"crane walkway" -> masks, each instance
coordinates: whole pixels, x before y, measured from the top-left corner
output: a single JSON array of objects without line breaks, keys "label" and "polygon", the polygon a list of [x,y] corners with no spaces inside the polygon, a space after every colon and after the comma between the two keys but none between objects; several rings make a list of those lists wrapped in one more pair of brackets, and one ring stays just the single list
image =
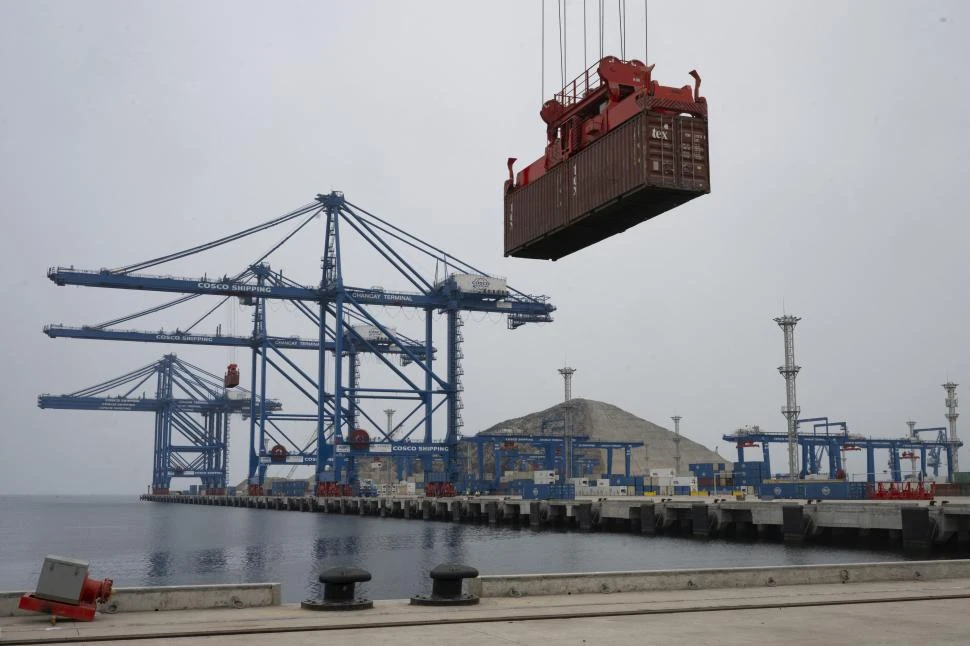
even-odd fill
[{"label": "crane walkway", "polygon": [[136,640],[140,644],[204,643],[211,646],[261,644],[270,639],[277,645],[317,644],[324,639],[332,645],[393,642],[402,646],[433,643],[461,643],[468,646],[548,642],[560,644],[629,643],[646,639],[654,643],[683,641],[720,644],[781,643],[792,644],[843,643],[850,638],[854,644],[964,644],[970,631],[970,613],[966,612],[970,591],[970,579],[785,586],[755,589],[720,589],[482,599],[480,605],[444,608],[413,606],[402,600],[376,601],[373,609],[356,612],[311,612],[292,604],[258,608],[103,614],[90,623],[61,622],[52,627],[45,617],[12,617],[0,619],[0,644],[92,643]]}]

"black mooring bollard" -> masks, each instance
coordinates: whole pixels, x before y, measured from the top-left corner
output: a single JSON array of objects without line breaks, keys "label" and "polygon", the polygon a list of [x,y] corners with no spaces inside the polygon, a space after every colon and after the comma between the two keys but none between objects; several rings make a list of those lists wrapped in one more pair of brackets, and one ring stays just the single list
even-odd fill
[{"label": "black mooring bollard", "polygon": [[373,600],[355,597],[355,587],[357,583],[370,581],[372,577],[370,573],[362,569],[350,566],[331,568],[319,575],[319,580],[324,586],[324,592],[323,599],[309,599],[302,602],[300,607],[310,610],[357,610],[373,608]]},{"label": "black mooring bollard", "polygon": [[433,580],[432,595],[414,595],[409,602],[413,605],[433,605],[437,606],[450,605],[470,605],[479,603],[479,598],[474,595],[462,593],[462,581],[467,578],[476,578],[479,574],[476,568],[461,564],[441,564],[430,570],[430,576]]}]

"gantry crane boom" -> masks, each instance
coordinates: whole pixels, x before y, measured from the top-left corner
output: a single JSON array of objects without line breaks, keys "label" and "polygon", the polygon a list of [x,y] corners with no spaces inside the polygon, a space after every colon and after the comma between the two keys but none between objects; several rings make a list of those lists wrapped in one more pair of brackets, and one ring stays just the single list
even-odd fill
[{"label": "gantry crane boom", "polygon": [[[276,422],[314,420],[318,431],[313,453],[306,447],[295,449],[294,459],[314,459],[319,483],[323,472],[339,465],[334,448],[360,423],[384,435],[384,428],[359,404],[365,399],[413,399],[415,407],[403,416],[396,441],[405,441],[423,428],[423,445],[432,444],[432,417],[443,408],[446,420],[443,444],[449,447],[449,470],[461,427],[462,325],[461,312],[504,313],[510,330],[529,323],[549,322],[554,308],[546,297],[526,294],[507,287],[504,279],[494,277],[345,200],[342,193],[332,191],[285,215],[204,244],[115,269],[85,270],[58,266],[47,273],[55,284],[183,294],[171,302],[146,311],[150,314],[200,296],[236,297],[253,307],[253,331],[250,337],[211,335],[193,332],[196,323],[173,334],[106,329],[137,315],[120,318],[100,326],[77,328],[50,325],[45,331],[51,336],[112,340],[175,343],[251,348],[250,389],[257,394],[250,411],[250,484],[259,491],[270,457],[265,447],[268,434],[289,438]],[[239,273],[218,277],[175,277],[140,273],[168,262],[183,259],[290,221],[300,223],[294,231]],[[315,285],[300,284],[263,261],[318,216],[326,222],[320,282]],[[355,236],[410,285],[407,291],[344,284],[341,237]],[[267,329],[267,301],[290,301],[319,331],[316,341],[271,336]],[[314,413],[278,413],[264,407],[267,376],[274,371],[292,385],[316,408]],[[415,309],[424,313],[424,339],[411,339],[382,324],[367,308],[396,307]],[[396,387],[368,388],[358,382],[359,353],[372,353],[400,384]],[[433,368],[432,315],[444,314],[447,328],[446,369],[443,373]],[[287,358],[283,351],[316,349],[319,357],[315,376]],[[434,280],[417,270],[430,260],[436,269]],[[383,355],[399,355],[400,368]],[[358,323],[372,331],[362,335]],[[419,256],[420,264],[410,259],[409,254]]]},{"label": "gantry crane boom", "polygon": [[[42,395],[38,397],[38,406],[43,409],[155,412],[155,435],[152,486],[154,493],[167,492],[172,477],[200,477],[205,489],[211,491],[225,490],[227,475],[229,419],[230,414],[247,415],[252,407],[252,395],[242,390],[227,394],[219,377],[170,354],[158,361],[115,378],[65,395]],[[264,405],[271,410],[278,410],[282,407],[278,400],[267,400]],[[153,396],[149,396],[143,389],[154,386]]]}]

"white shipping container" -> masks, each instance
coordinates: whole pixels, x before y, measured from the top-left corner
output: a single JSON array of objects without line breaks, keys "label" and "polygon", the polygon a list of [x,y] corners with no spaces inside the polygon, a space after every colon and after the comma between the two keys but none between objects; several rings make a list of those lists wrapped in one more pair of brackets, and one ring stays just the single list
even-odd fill
[{"label": "white shipping container", "polygon": [[690,477],[682,476],[680,477],[675,477],[670,480],[672,480],[671,485],[677,487],[690,487],[696,490],[697,486],[697,477]]},{"label": "white shipping container", "polygon": [[466,293],[483,294],[504,296],[508,294],[507,280],[500,278],[480,275],[456,273],[451,276],[454,280],[459,291]]},{"label": "white shipping container", "polygon": [[[389,339],[380,329],[375,326],[366,324],[353,326],[352,329],[364,339],[371,342],[387,342]],[[395,328],[387,328],[392,334],[395,332]]]},{"label": "white shipping container", "polygon": [[656,469],[651,469],[649,473],[649,477],[671,477],[676,475],[674,468],[658,468]]}]

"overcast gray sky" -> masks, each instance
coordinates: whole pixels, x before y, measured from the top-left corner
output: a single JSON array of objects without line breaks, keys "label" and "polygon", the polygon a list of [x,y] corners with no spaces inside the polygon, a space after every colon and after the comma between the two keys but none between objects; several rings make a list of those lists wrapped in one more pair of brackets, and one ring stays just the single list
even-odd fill
[{"label": "overcast gray sky", "polygon": [[[612,403],[663,426],[680,413],[685,435],[727,453],[721,435],[747,423],[783,430],[782,334],[771,319],[784,311],[804,317],[795,332],[802,414],[846,419],[855,433],[901,436],[908,418],[927,426],[944,424],[942,383],[949,378],[970,389],[967,186],[970,163],[970,74],[970,5],[964,2],[649,2],[649,58],[661,83],[687,85],[691,68],[699,70],[710,106],[712,194],[555,263],[502,258],[502,190],[506,157],[537,159],[545,142],[538,106],[559,84],[553,2],[547,5],[546,88],[540,88],[539,2],[16,2],[0,1],[0,159],[4,324],[0,492],[140,492],[151,479],[152,415],[39,410],[37,394],[69,392],[126,372],[172,352],[219,374],[234,355],[222,349],[49,339],[40,332],[44,323],[94,324],[164,300],[160,295],[54,286],[44,275],[50,265],[99,269],[154,257],[269,219],[334,188],[348,199],[532,293],[548,294],[558,308],[554,324],[507,331],[503,321],[470,316],[465,330],[465,433],[552,405],[563,396],[557,369],[566,361],[577,369],[573,395]],[[172,267],[172,274],[233,273],[279,237],[275,235]],[[308,285],[319,281],[320,228],[272,262]],[[582,1],[568,4],[568,74],[582,71]],[[374,263],[361,263],[346,275],[354,285],[405,286]],[[630,0],[627,55],[643,58],[643,3]],[[246,426],[233,422],[231,481],[245,477]],[[213,323],[245,332],[247,313],[238,309],[218,313]],[[148,330],[190,323],[192,313],[130,324]],[[605,51],[619,54],[615,15],[609,15]],[[596,51],[595,2],[589,2],[589,53]],[[381,314],[404,331],[414,323],[404,312]],[[365,362],[362,378],[380,382],[376,364]],[[281,333],[295,316],[280,307]]]}]

